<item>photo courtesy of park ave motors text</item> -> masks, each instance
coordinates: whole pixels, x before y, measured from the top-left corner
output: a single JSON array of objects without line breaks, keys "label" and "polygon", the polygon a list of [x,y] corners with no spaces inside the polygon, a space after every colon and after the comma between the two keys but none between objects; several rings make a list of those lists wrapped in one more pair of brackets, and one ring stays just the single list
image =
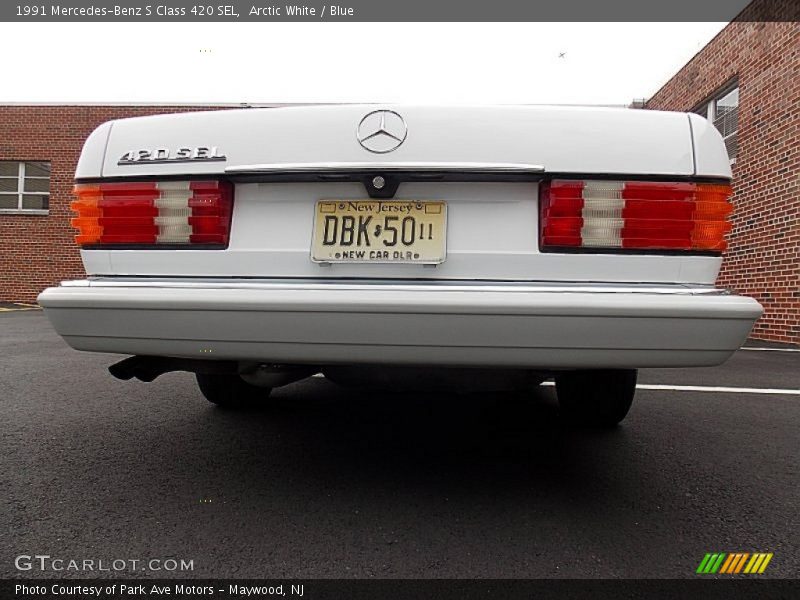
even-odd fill
[{"label": "photo courtesy of park ave motors text", "polygon": [[[797,4],[786,0],[732,0],[696,16],[679,1],[669,19],[631,22],[626,0],[610,2],[606,22],[571,22],[563,7],[549,7],[545,22],[532,21],[527,7],[499,4],[492,16],[463,11],[455,22],[386,3],[254,15],[238,2],[192,14],[190,2],[164,3],[175,14],[125,15],[43,6],[0,11],[0,51],[10,58],[0,96],[0,453],[3,597],[227,596],[232,597],[479,597],[493,580],[504,598],[593,593],[580,580],[614,580],[604,593],[615,597],[634,590],[662,597],[789,597],[797,593],[800,385],[800,31]],[[121,51],[155,39],[158,53],[139,61]]]}]

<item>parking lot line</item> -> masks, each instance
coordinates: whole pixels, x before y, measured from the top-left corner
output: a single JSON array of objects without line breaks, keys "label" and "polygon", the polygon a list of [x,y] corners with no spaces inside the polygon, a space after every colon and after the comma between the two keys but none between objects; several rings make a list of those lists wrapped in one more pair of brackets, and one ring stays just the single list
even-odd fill
[{"label": "parking lot line", "polygon": [[[637,389],[650,390],[679,391],[707,392],[720,393],[737,393],[754,394],[777,395],[795,395],[800,396],[800,389],[751,388],[735,387],[713,386],[677,385],[654,384],[637,384]],[[543,386],[555,386],[554,382],[547,381],[539,384]]]},{"label": "parking lot line", "polygon": [[40,306],[36,304],[22,303],[16,302],[18,303],[6,303],[5,302],[6,306],[0,306],[0,312],[11,312],[31,310],[41,310]]},{"label": "parking lot line", "polygon": [[[671,385],[661,384],[638,384],[635,388],[645,390],[682,391],[725,393],[760,394],[767,395],[793,395],[800,396],[800,389],[753,388],[716,386]],[[545,381],[539,385],[550,387],[556,384],[552,381]],[[323,378],[325,376],[321,373],[317,373],[311,377]]]},{"label": "parking lot line", "polygon": [[636,389],[655,390],[684,391],[711,392],[726,393],[761,394],[770,395],[793,395],[800,396],[800,389],[751,388],[712,386],[696,386],[686,385],[682,386],[651,384],[639,384]]}]

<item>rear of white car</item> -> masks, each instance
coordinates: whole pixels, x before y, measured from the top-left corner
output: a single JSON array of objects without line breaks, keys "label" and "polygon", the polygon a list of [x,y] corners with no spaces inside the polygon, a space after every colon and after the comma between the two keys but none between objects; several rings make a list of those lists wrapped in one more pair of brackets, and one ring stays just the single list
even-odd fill
[{"label": "rear of white car", "polygon": [[88,278],[45,290],[39,299],[59,334],[75,349],[134,355],[111,371],[119,377],[148,379],[177,368],[196,372],[205,396],[220,404],[240,403],[266,389],[317,372],[348,381],[381,369],[406,374],[433,370],[443,375],[455,369],[509,374],[532,373],[534,380],[555,376],[562,409],[572,419],[607,425],[623,419],[632,398],[637,367],[715,366],[728,358],[746,338],[761,309],[755,301],[714,288],[729,225],[730,171],[722,140],[712,125],[694,115],[628,110],[549,107],[490,107],[472,108],[339,106],[236,110],[127,119],[104,124],[87,140],[76,174],[75,228]]}]

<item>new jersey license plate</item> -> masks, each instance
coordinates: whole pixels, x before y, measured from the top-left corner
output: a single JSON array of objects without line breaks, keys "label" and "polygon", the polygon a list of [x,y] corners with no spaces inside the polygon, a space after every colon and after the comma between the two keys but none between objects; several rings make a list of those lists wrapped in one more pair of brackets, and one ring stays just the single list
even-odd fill
[{"label": "new jersey license plate", "polygon": [[311,257],[314,262],[359,263],[409,263],[438,264],[446,259],[446,203],[442,201],[325,200],[316,203],[314,227],[311,248]]}]

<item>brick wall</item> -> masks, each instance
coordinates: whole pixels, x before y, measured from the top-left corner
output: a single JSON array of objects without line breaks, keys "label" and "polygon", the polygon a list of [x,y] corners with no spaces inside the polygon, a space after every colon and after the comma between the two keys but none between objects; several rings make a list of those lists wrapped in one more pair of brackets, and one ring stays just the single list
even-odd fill
[{"label": "brick wall", "polygon": [[766,6],[775,10],[775,0],[768,3],[757,0],[742,15],[742,22],[732,22],[646,103],[646,108],[685,111],[693,109],[733,79],[738,79],[740,100],[738,133],[739,149],[734,168],[735,210],[729,244],[718,284],[757,299],[766,309],[753,331],[753,338],[800,344],[800,26],[795,22],[743,22],[757,18]]},{"label": "brick wall", "polygon": [[75,169],[82,146],[91,131],[104,122],[117,118],[204,109],[202,107],[148,106],[0,106],[0,160],[31,161],[49,161],[52,165],[49,215],[0,214],[0,301],[33,302],[40,291],[65,279],[80,278],[85,276],[70,224],[71,213],[69,207]]}]

